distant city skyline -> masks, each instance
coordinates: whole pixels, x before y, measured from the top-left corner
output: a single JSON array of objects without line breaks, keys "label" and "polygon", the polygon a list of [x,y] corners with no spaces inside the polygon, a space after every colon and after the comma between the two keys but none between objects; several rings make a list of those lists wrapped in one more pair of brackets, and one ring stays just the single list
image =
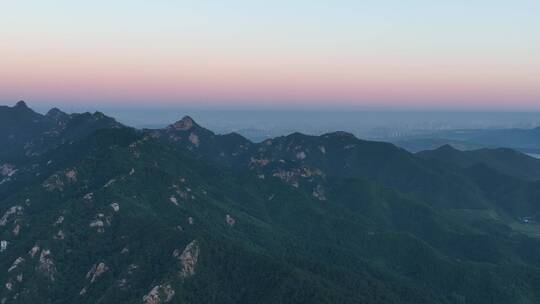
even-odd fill
[{"label": "distant city skyline", "polygon": [[424,0],[338,1],[213,1],[209,0],[187,1],[48,1],[4,1],[0,6],[0,104],[11,104],[22,98],[34,105],[64,105],[76,108],[108,106],[131,107],[183,107],[217,109],[419,109],[511,110],[540,110],[540,41],[536,34],[540,28],[540,2],[531,0],[503,1],[430,1]]}]

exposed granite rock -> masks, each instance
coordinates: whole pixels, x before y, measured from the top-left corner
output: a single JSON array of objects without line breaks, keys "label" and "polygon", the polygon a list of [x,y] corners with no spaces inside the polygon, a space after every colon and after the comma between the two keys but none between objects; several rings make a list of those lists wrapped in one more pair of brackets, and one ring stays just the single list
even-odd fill
[{"label": "exposed granite rock", "polygon": [[86,277],[86,278],[90,280],[90,283],[94,283],[99,277],[109,270],[108,266],[106,266],[106,264],[102,262],[98,263],[100,264],[94,264],[91,269],[87,272]]},{"label": "exposed granite rock", "polygon": [[166,284],[168,285],[158,285],[152,288],[152,289],[148,294],[143,297],[143,303],[146,304],[155,304],[166,303],[171,301],[175,294],[175,292],[172,288],[170,284]]},{"label": "exposed granite rock", "polygon": [[41,252],[37,269],[38,271],[50,280],[53,281],[55,280],[56,268],[54,263],[52,259],[52,255],[51,251],[47,249],[43,249]]},{"label": "exposed granite rock", "polygon": [[182,253],[177,257],[181,264],[181,268],[180,275],[183,279],[191,276],[195,274],[195,269],[198,261],[200,250],[199,246],[196,240],[194,240],[186,246]]}]

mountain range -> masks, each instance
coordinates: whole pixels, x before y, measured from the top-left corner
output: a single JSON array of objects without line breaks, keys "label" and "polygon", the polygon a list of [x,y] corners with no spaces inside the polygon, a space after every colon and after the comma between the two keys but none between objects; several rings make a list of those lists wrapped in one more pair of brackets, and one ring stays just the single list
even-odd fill
[{"label": "mountain range", "polygon": [[315,136],[296,133],[255,143],[237,134],[217,134],[197,124],[189,115],[164,129],[136,129],[123,125],[102,113],[67,114],[56,108],[44,115],[34,112],[22,101],[11,107],[0,107],[0,303],[415,303],[540,303],[540,161],[510,149],[485,149],[465,152],[446,146],[414,154],[388,143],[362,140],[344,131]]},{"label": "mountain range", "polygon": [[529,129],[521,129],[517,128],[503,129],[468,129],[458,130],[428,131],[420,132],[423,134],[390,139],[395,144],[412,152],[418,152],[424,150],[433,149],[447,144],[461,150],[476,150],[482,148],[511,148],[525,153],[540,154],[540,127]]}]

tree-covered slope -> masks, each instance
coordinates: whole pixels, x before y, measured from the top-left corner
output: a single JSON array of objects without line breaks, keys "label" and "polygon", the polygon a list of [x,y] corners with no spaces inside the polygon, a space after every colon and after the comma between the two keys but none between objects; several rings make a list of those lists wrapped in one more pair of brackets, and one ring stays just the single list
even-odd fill
[{"label": "tree-covered slope", "polygon": [[17,164],[26,160],[37,156],[65,142],[82,138],[89,135],[99,129],[120,127],[121,125],[113,119],[101,113],[97,112],[93,114],[87,113],[77,114],[67,114],[56,108],[52,109],[45,115],[40,114],[32,110],[23,101],[19,101],[14,107],[0,106],[0,159],[1,161],[0,166],[4,163]]},{"label": "tree-covered slope", "polygon": [[434,150],[428,150],[417,153],[419,157],[437,159],[443,162],[451,163],[463,168],[471,167],[471,166],[482,163],[502,173],[519,178],[529,180],[540,180],[540,160],[514,150],[506,148],[490,149],[482,149],[467,151],[460,151],[448,145],[446,145]]},{"label": "tree-covered slope", "polygon": [[[124,127],[98,128],[87,135],[80,134],[18,164],[0,184],[0,260],[0,299],[6,303],[524,303],[538,303],[540,299],[540,240],[514,229],[511,223],[517,209],[535,208],[532,182],[506,175],[488,166],[464,168],[434,159],[426,159],[384,143],[361,141],[345,133],[335,133],[317,137],[295,134],[255,144],[237,135],[217,135],[199,126],[192,119],[186,118],[165,130],[136,130]],[[504,184],[508,195],[504,197],[493,192]],[[76,127],[68,127],[64,134],[77,134]],[[527,204],[512,206],[513,201],[524,201],[527,192]]]}]

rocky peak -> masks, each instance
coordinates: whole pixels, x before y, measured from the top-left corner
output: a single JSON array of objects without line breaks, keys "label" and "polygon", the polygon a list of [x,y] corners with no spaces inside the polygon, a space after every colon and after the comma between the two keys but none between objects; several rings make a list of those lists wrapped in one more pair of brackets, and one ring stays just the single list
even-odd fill
[{"label": "rocky peak", "polygon": [[189,116],[185,116],[180,120],[178,121],[173,124],[169,125],[168,129],[170,130],[181,131],[187,131],[192,129],[193,128],[198,126],[193,119]]},{"label": "rocky peak", "polygon": [[14,108],[25,109],[29,109],[27,105],[24,101],[20,100],[22,101],[18,101],[14,107]]},{"label": "rocky peak", "polygon": [[55,120],[64,120],[70,116],[66,113],[55,107],[55,108],[50,109],[46,114],[46,116]]},{"label": "rocky peak", "polygon": [[8,109],[11,109],[11,113],[15,114],[19,114],[30,115],[40,116],[40,115],[36,113],[30,108],[28,106],[23,100],[19,101],[12,107]]}]

